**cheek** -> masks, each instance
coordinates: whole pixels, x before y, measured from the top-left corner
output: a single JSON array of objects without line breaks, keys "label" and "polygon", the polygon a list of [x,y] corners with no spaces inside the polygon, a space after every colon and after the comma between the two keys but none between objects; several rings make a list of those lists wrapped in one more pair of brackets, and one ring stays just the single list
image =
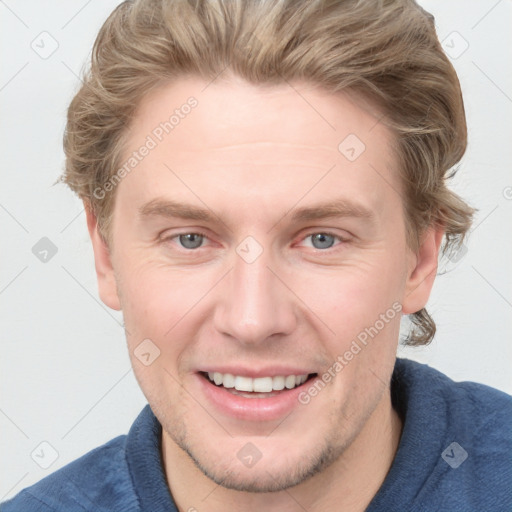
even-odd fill
[{"label": "cheek", "polygon": [[378,254],[372,261],[358,262],[350,266],[312,277],[302,284],[297,281],[295,290],[300,290],[300,296],[307,298],[307,304],[336,334],[345,338],[350,335],[354,335],[357,330],[372,324],[396,302],[400,303],[405,283],[403,276],[403,270],[397,258],[390,257],[385,254]]},{"label": "cheek", "polygon": [[122,309],[129,340],[132,346],[140,340],[147,338],[154,340],[166,353],[181,351],[179,339],[187,339],[193,333],[185,333],[190,327],[189,319],[207,303],[204,299],[215,282],[215,277],[212,272],[173,269],[156,261],[136,261],[132,258],[124,260],[119,283]]},{"label": "cheek", "polygon": [[127,272],[120,284],[122,300],[123,314],[130,357],[136,378],[148,401],[157,407],[165,408],[161,402],[171,396],[179,397],[180,362],[182,355],[187,347],[189,337],[182,330],[186,323],[182,321],[189,307],[181,286],[163,272],[156,271],[150,267],[132,267],[131,272]]},{"label": "cheek", "polygon": [[[141,262],[136,263],[129,259],[125,259],[120,266],[118,286],[125,324],[131,336],[155,338],[161,339],[163,334],[172,326],[175,320],[182,313],[180,304],[183,303],[185,291],[168,275],[164,272],[159,271],[155,266]],[[179,293],[175,292],[179,288]]]}]

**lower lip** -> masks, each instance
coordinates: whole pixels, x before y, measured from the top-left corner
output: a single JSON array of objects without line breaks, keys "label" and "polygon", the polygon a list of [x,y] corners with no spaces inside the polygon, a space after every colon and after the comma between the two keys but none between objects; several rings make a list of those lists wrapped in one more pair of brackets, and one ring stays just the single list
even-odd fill
[{"label": "lower lip", "polygon": [[207,398],[218,410],[224,414],[237,419],[248,421],[269,421],[279,419],[284,417],[291,413],[294,409],[301,405],[298,399],[300,393],[314,382],[314,378],[308,380],[303,384],[292,389],[280,392],[278,395],[261,398],[247,398],[243,396],[233,394],[225,388],[221,386],[217,386],[206,378],[201,374],[196,374],[201,391]]}]

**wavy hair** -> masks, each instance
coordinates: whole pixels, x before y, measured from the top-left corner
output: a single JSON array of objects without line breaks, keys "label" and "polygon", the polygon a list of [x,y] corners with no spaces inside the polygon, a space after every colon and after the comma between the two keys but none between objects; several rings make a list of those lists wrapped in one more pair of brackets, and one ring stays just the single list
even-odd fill
[{"label": "wavy hair", "polygon": [[[474,210],[446,186],[466,148],[467,132],[463,102],[458,78],[437,37],[433,17],[411,0],[129,0],[120,4],[104,23],[94,44],[90,66],[83,76],[83,83],[69,106],[64,141],[66,164],[62,179],[93,211],[104,239],[110,244],[110,223],[116,193],[99,198],[93,193],[112,177],[120,165],[129,125],[142,98],[155,87],[185,75],[197,75],[211,80],[226,69],[251,83],[272,85],[302,79],[333,92],[347,91],[365,99],[384,115],[383,121],[395,134],[395,152],[403,185],[403,201],[408,244],[416,250],[424,230],[439,223],[445,228],[443,254],[457,249],[469,229]],[[435,333],[435,323],[424,308],[410,316],[413,325],[405,344],[420,345],[430,343]]]}]

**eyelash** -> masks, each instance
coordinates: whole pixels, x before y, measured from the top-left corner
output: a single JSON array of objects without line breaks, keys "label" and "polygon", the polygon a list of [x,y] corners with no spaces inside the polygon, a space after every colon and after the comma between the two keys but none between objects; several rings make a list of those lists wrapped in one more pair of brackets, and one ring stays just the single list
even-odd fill
[{"label": "eyelash", "polygon": [[[338,240],[339,243],[331,247],[324,249],[317,249],[313,247],[312,249],[319,252],[327,252],[335,250],[340,245],[341,245],[348,240],[334,233],[327,231],[317,231],[312,231],[304,235],[300,240],[303,241],[312,236],[316,234],[321,234],[325,235],[330,236]],[[173,235],[162,239],[163,243],[169,242],[175,239],[179,239],[179,237],[184,235],[191,234],[198,235],[206,239],[210,239],[206,233],[198,231],[187,231],[179,233]],[[191,253],[196,252],[203,247],[202,245],[195,249],[191,249],[180,247],[180,250]]]}]

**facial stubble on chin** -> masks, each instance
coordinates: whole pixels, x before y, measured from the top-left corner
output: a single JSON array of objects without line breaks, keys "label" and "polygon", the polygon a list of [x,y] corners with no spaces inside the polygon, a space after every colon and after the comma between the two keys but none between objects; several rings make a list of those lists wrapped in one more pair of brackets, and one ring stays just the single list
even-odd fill
[{"label": "facial stubble on chin", "polygon": [[[359,429],[355,428],[351,436],[343,440],[339,439],[339,432],[345,429],[333,429],[337,432],[326,437],[320,445],[313,448],[314,453],[305,453],[298,461],[294,461],[286,468],[277,474],[275,468],[279,466],[279,460],[267,462],[265,467],[260,463],[264,461],[266,454],[262,453],[262,458],[258,463],[262,469],[256,470],[253,477],[242,476],[247,470],[238,471],[231,469],[221,473],[216,466],[215,461],[206,462],[203,457],[199,456],[189,441],[185,425],[175,425],[174,429],[164,428],[170,440],[176,444],[190,459],[198,470],[214,483],[227,489],[244,492],[259,493],[269,493],[283,491],[298,485],[321,473],[339,459],[357,436]],[[372,411],[359,420],[364,425]],[[233,457],[234,464],[241,464],[234,452]]]}]

